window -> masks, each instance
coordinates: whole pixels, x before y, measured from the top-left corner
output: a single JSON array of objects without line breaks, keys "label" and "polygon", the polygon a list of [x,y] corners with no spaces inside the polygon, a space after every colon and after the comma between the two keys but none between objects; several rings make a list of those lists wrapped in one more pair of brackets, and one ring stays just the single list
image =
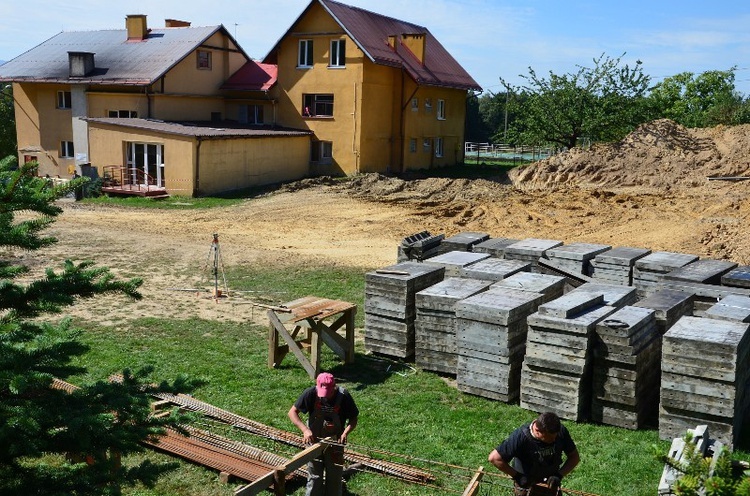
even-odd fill
[{"label": "window", "polygon": [[71,104],[71,91],[57,91],[57,109],[71,109],[72,105]]},{"label": "window", "polygon": [[311,162],[319,164],[332,164],[332,142],[324,141],[313,141],[311,144]]},{"label": "window", "polygon": [[197,50],[197,68],[200,69],[211,70],[211,52],[204,50]]},{"label": "window", "polygon": [[443,139],[441,138],[435,138],[435,157],[442,157],[443,155]]},{"label": "window", "polygon": [[137,112],[128,110],[108,110],[108,117],[113,118],[137,118]]},{"label": "window", "polygon": [[263,124],[264,122],[263,105],[241,105],[239,108],[239,112],[238,121],[243,124]]},{"label": "window", "polygon": [[303,94],[303,116],[308,117],[333,117],[334,94]]},{"label": "window", "polygon": [[423,140],[423,151],[429,153],[431,149],[431,146],[430,139],[426,138],[424,139]]},{"label": "window", "polygon": [[330,48],[330,58],[329,67],[345,67],[345,42],[344,38],[339,40],[332,40]]},{"label": "window", "polygon": [[60,146],[60,158],[74,158],[74,146],[72,141],[61,141]]},{"label": "window", "polygon": [[133,184],[146,184],[161,187],[165,187],[165,167],[164,163],[165,149],[162,144],[131,142],[126,142],[126,161],[128,173],[128,180]]},{"label": "window", "polygon": [[418,98],[412,98],[411,105],[412,112],[413,111],[418,111],[419,106],[419,102]]},{"label": "window", "polygon": [[313,40],[299,40],[298,63],[298,67],[312,67],[313,63]]},{"label": "window", "polygon": [[416,153],[417,149],[417,142],[416,138],[410,138],[409,147],[409,151],[412,153]]},{"label": "window", "polygon": [[430,98],[425,98],[425,112],[430,113],[432,112],[432,103]]},{"label": "window", "polygon": [[437,119],[441,120],[445,120],[445,100],[439,99],[437,101]]}]

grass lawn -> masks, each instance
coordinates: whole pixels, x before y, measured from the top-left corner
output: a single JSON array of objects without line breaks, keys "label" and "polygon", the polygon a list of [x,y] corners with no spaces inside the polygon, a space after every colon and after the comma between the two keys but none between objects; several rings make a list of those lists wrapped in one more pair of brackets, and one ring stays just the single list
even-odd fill
[{"label": "grass lawn", "polygon": [[[251,274],[228,266],[227,273],[238,289],[253,291],[284,291],[291,299],[310,294],[349,301],[358,304],[357,326],[359,338],[355,363],[344,366],[328,348],[322,363],[351,391],[361,411],[359,426],[349,438],[352,449],[432,471],[439,477],[431,488],[413,485],[367,473],[358,473],[347,482],[349,494],[363,496],[461,494],[479,465],[488,469],[480,494],[506,495],[511,484],[486,462],[489,452],[518,425],[533,419],[534,414],[519,407],[461,393],[453,386],[451,378],[415,369],[412,364],[366,354],[362,342],[364,270],[339,267],[333,271],[304,268],[277,270],[254,267]],[[296,431],[285,414],[300,392],[313,383],[291,353],[276,370],[267,368],[267,326],[197,320],[169,320],[148,317],[119,326],[102,327],[86,322],[76,322],[86,330],[82,339],[93,348],[81,361],[89,371],[79,382],[102,379],[122,369],[154,365],[153,380],[166,380],[183,373],[208,382],[193,394],[199,399],[273,427]],[[670,443],[659,440],[655,430],[634,432],[613,427],[565,422],[577,443],[583,461],[565,481],[567,488],[607,496],[655,495],[663,466],[654,459],[654,452],[666,453]],[[125,492],[132,495],[231,495],[237,486],[219,484],[217,473],[183,462],[178,470],[160,480],[154,489],[139,488]],[[293,449],[227,430],[221,434],[236,436],[251,444],[292,457]],[[143,456],[159,460],[166,456],[150,452]],[[304,495],[304,489],[296,486],[289,494]]]}]

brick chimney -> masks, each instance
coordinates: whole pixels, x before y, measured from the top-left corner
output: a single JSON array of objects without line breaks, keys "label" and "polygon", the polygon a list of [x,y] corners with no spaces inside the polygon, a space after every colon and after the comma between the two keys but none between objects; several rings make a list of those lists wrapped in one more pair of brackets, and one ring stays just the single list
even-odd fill
[{"label": "brick chimney", "polygon": [[147,27],[147,15],[128,15],[126,19],[127,37],[128,41],[142,41],[146,39],[149,31]]},{"label": "brick chimney", "polygon": [[402,44],[414,54],[420,63],[424,64],[426,36],[424,33],[413,33],[415,34],[406,33],[401,35]]},{"label": "brick chimney", "polygon": [[92,72],[95,68],[94,57],[94,53],[88,52],[75,52],[72,51],[68,52],[69,60],[69,77],[84,77]]},{"label": "brick chimney", "polygon": [[178,20],[174,19],[165,19],[165,26],[166,28],[177,27],[190,27],[191,23],[187,21]]}]

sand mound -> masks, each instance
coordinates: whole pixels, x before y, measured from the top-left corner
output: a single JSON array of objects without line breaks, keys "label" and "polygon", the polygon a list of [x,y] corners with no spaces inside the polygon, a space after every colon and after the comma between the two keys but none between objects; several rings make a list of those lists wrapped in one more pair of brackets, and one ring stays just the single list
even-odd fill
[{"label": "sand mound", "polygon": [[660,119],[642,125],[617,143],[596,145],[587,150],[574,149],[525,167],[513,170],[509,175],[513,184],[520,189],[537,189],[572,186],[601,189],[631,187],[639,187],[667,190],[674,188],[688,188],[705,184],[708,177],[744,176],[750,174],[750,125],[727,127],[688,129],[668,119]]}]

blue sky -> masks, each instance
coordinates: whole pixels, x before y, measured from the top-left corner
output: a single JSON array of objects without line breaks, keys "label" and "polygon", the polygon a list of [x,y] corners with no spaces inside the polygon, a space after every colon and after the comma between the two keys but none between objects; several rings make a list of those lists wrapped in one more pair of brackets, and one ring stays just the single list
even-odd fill
[{"label": "blue sky", "polygon": [[[486,91],[501,92],[500,77],[516,86],[525,81],[518,76],[532,67],[538,74],[575,72],[577,65],[592,66],[592,59],[604,53],[615,58],[625,53],[623,61],[632,65],[637,60],[642,60],[644,71],[655,81],[686,71],[698,73],[708,70],[726,70],[736,65],[737,90],[750,97],[750,1],[662,0],[617,2],[603,0],[342,0],[349,4],[427,27]],[[189,0],[131,0],[124,2],[81,0],[70,2],[44,0],[4,1],[0,6],[0,60],[9,60],[60,32],[105,29],[123,29],[125,16],[129,14],[147,14],[150,27],[163,27],[165,17],[189,21],[195,26],[223,24],[252,58],[262,58],[308,4],[310,0],[214,0],[208,3]]]}]

